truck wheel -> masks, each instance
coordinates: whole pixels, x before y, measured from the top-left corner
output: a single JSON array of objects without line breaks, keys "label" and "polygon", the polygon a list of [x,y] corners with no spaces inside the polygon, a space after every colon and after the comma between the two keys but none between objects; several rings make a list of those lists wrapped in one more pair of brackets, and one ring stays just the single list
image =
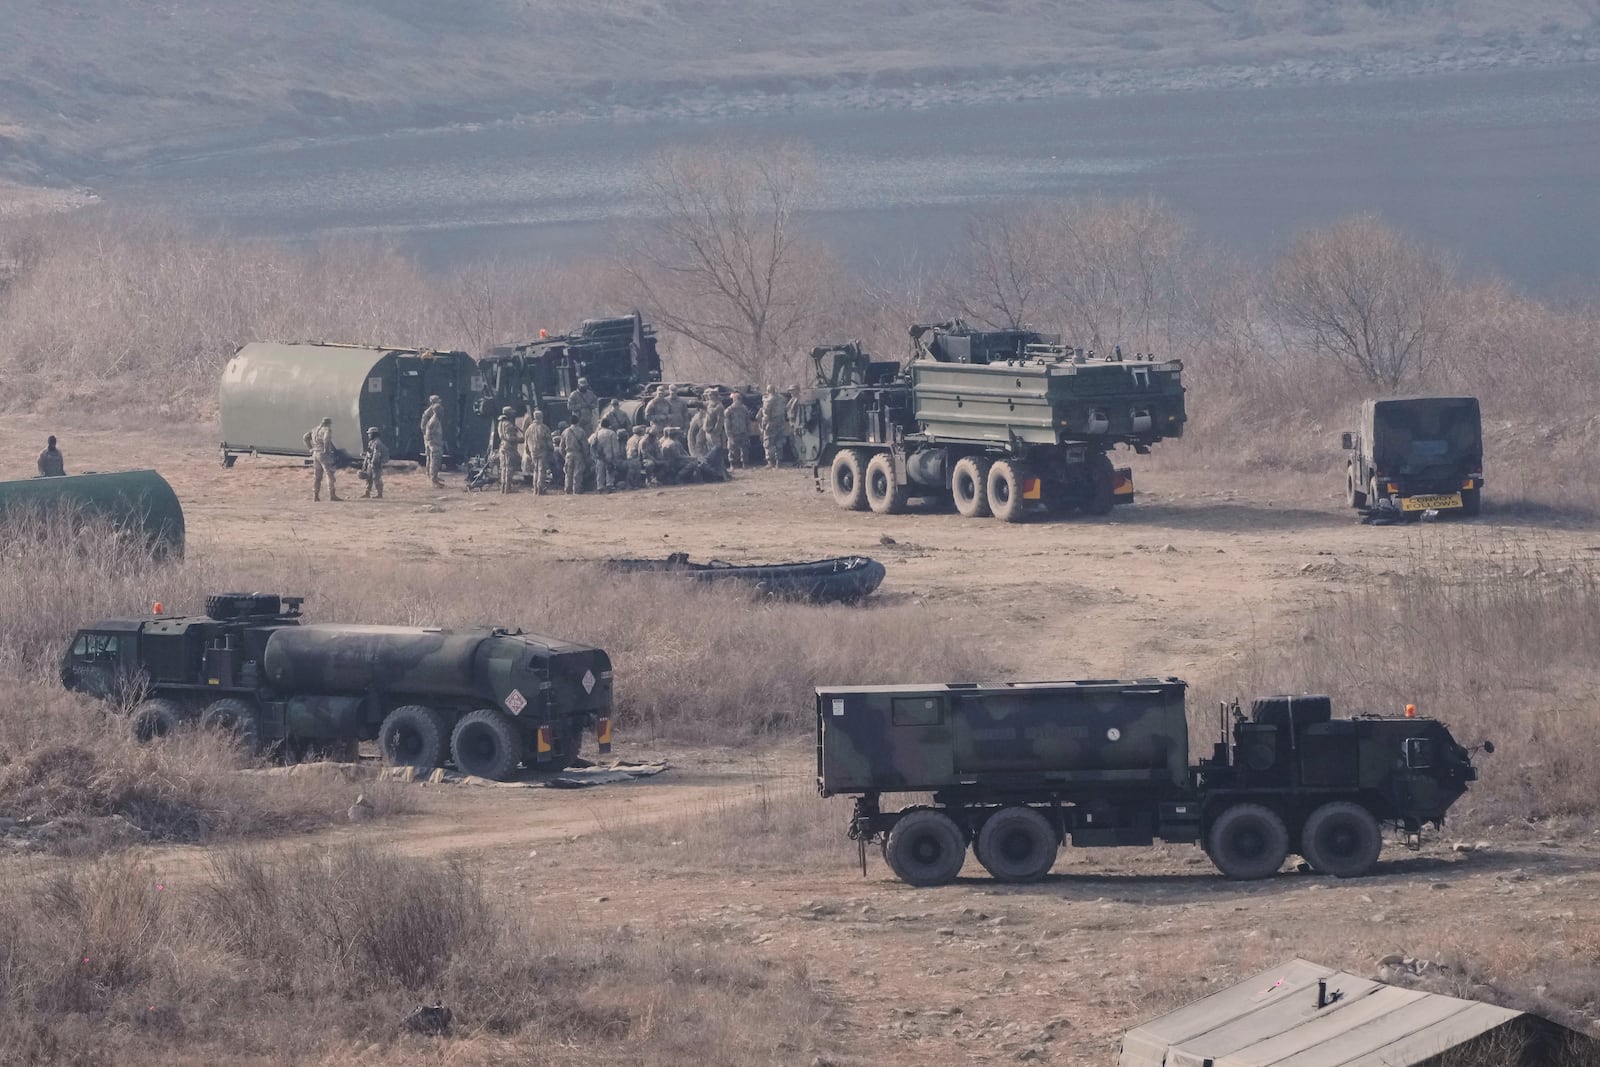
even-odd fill
[{"label": "truck wheel", "polygon": [[1381,848],[1382,836],[1377,820],[1367,809],[1356,803],[1340,801],[1327,803],[1316,809],[1306,821],[1302,834],[1301,852],[1315,871],[1341,878],[1359,877],[1369,872],[1376,862]]},{"label": "truck wheel", "polygon": [[908,497],[907,487],[897,483],[891,458],[887,453],[880,453],[873,456],[867,466],[865,477],[865,493],[868,505],[873,512],[881,514],[899,514],[905,510]]},{"label": "truck wheel", "polygon": [[987,486],[990,462],[982,458],[969,456],[958,460],[952,471],[952,493],[957,511],[965,518],[982,518],[991,515]]},{"label": "truck wheel", "polygon": [[987,496],[993,515],[1005,522],[1016,523],[1024,521],[1026,517],[1023,484],[1028,472],[1024,466],[1012,460],[999,460],[991,466],[987,479]]},{"label": "truck wheel", "polygon": [[438,711],[419,705],[406,705],[393,709],[384,720],[379,730],[379,745],[384,763],[390,766],[410,766],[431,769],[442,765],[447,754],[448,732],[444,718]]},{"label": "truck wheel", "polygon": [[252,755],[257,754],[259,747],[259,732],[257,712],[254,707],[242,700],[234,698],[223,698],[211,703],[201,712],[200,723],[202,729],[225,735],[236,741],[243,750]]},{"label": "truck wheel", "polygon": [[1085,511],[1090,515],[1102,516],[1110,514],[1115,505],[1115,469],[1109,456],[1102,452],[1096,454],[1088,462],[1088,470],[1089,496],[1084,506]]},{"label": "truck wheel", "polygon": [[891,869],[903,881],[912,886],[928,887],[948,884],[956,878],[966,858],[966,844],[962,833],[950,817],[939,811],[923,809],[906,814],[895,823],[884,846],[884,856]]},{"label": "truck wheel", "polygon": [[168,737],[181,726],[184,720],[183,708],[169,700],[156,698],[143,701],[134,708],[132,718],[132,728],[135,739],[142,743]]},{"label": "truck wheel", "polygon": [[452,740],[453,753],[457,769],[466,774],[497,781],[504,781],[512,777],[523,756],[523,741],[517,725],[497,709],[482,709],[464,716],[456,725]]},{"label": "truck wheel", "polygon": [[833,496],[837,504],[846,510],[863,511],[867,509],[865,473],[866,462],[863,452],[857,449],[845,449],[836,454],[832,463],[830,478]]},{"label": "truck wheel", "polygon": [[1261,805],[1242,803],[1226,809],[1214,822],[1209,833],[1207,851],[1219,869],[1227,878],[1235,880],[1252,880],[1270,877],[1280,869],[1288,854],[1289,838],[1284,822],[1276,813]]},{"label": "truck wheel", "polygon": [[1036,811],[1027,807],[1015,806],[1002,809],[987,820],[978,836],[974,851],[979,861],[998,881],[1012,883],[1032,882],[1043,878],[1053,866],[1059,849],[1060,837],[1047,819]]},{"label": "truck wheel", "polygon": [[1357,488],[1355,472],[1353,468],[1348,468],[1347,473],[1347,505],[1354,509],[1364,509],[1367,505],[1367,494]]},{"label": "truck wheel", "polygon": [[1481,489],[1462,490],[1462,515],[1469,517],[1475,517],[1481,514]]}]

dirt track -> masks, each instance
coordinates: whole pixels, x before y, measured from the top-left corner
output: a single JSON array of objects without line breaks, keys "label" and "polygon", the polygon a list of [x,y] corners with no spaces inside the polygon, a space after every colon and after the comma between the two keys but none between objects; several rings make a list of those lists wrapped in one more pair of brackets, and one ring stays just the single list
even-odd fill
[{"label": "dirt track", "polygon": [[[1590,847],[1507,846],[1461,855],[1436,842],[1418,856],[1387,850],[1380,875],[1348,884],[1297,874],[1245,886],[1221,882],[1196,848],[1067,850],[1051,879],[1036,888],[1002,889],[975,877],[943,891],[911,890],[892,881],[875,855],[864,881],[842,836],[848,802],[808,799],[809,751],[801,744],[761,756],[670,751],[676,770],[653,780],[583,791],[442,788],[425,793],[425,812],[359,832],[414,855],[465,857],[505,892],[537,894],[543,908],[590,924],[652,926],[688,939],[748,942],[776,961],[803,963],[835,1007],[825,1056],[843,1063],[1017,1062],[1108,1063],[1121,1030],[1210,986],[1297,954],[1371,973],[1382,956],[1491,942],[1520,953],[1580,931],[1600,882],[1600,855]],[[1039,677],[1206,673],[1283,633],[1287,618],[1336,589],[1427,554],[1532,544],[1549,559],[1584,553],[1600,533],[1580,524],[1517,525],[1488,514],[1482,522],[1379,529],[1359,527],[1333,498],[1257,499],[1191,488],[1192,473],[1137,471],[1141,500],[1107,521],[1070,520],[1017,527],[937,513],[887,517],[839,512],[797,471],[745,473],[726,485],[571,498],[431,491],[418,473],[390,475],[386,501],[362,501],[352,476],[343,504],[311,503],[308,472],[293,462],[245,459],[222,471],[208,430],[190,427],[164,436],[74,430],[62,440],[70,470],[151,463],[169,477],[186,508],[192,554],[299,553],[327,561],[375,547],[436,566],[514,552],[559,560],[686,551],[698,558],[789,559],[867,551],[889,567],[881,598],[922,603],[933,620],[956,618],[1009,669]],[[773,782],[807,819],[838,830],[840,846],[799,846],[792,856],[756,866],[739,854],[676,853],[652,835],[749,803],[755,781]],[[48,428],[25,419],[0,431],[0,454],[26,458],[23,475]],[[181,876],[199,850],[162,850],[153,861]],[[346,827],[316,837],[334,844],[357,833]]]}]

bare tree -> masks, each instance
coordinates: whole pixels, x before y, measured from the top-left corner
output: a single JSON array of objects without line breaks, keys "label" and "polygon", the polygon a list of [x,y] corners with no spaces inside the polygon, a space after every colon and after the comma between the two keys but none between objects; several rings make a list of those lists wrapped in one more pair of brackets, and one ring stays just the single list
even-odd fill
[{"label": "bare tree", "polygon": [[1441,354],[1448,332],[1446,309],[1453,274],[1449,262],[1371,216],[1359,216],[1300,236],[1275,268],[1271,286],[1271,305],[1289,340],[1315,355],[1332,359],[1362,379],[1392,389],[1428,371]]},{"label": "bare tree", "polygon": [[1031,325],[1035,314],[1051,306],[1050,284],[1059,265],[1050,212],[1038,209],[1012,210],[987,211],[970,217],[965,227],[966,243],[961,271],[945,282],[946,302],[963,318],[990,327],[1016,329]]},{"label": "bare tree", "polygon": [[810,169],[801,151],[787,145],[755,150],[674,148],[664,151],[648,165],[643,191],[649,221],[622,242],[622,272],[633,301],[644,307],[663,329],[678,335],[750,381],[792,376],[801,351],[827,303],[833,260],[826,250],[799,234],[794,213],[810,184]]}]

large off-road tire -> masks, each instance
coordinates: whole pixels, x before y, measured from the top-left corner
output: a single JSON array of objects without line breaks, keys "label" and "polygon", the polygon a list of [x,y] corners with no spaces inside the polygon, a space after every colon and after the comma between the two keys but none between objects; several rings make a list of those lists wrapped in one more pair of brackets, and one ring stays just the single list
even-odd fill
[{"label": "large off-road tire", "polygon": [[1026,505],[1023,495],[1025,478],[1030,476],[1025,466],[1014,460],[1004,459],[995,462],[990,468],[987,479],[987,496],[993,516],[1009,523],[1023,522],[1027,518]]},{"label": "large off-road tire", "polygon": [[1087,461],[1088,467],[1087,475],[1089,491],[1084,507],[1085,512],[1091,515],[1102,516],[1110,514],[1115,505],[1115,468],[1108,454],[1100,451]]},{"label": "large off-road tire", "polygon": [[524,745],[519,726],[508,716],[495,708],[476,710],[461,718],[455,728],[452,738],[452,749],[457,769],[463,773],[497,781],[509,780],[523,759]]},{"label": "large off-road tire", "polygon": [[1481,512],[1481,489],[1464,489],[1461,493],[1463,505],[1460,513],[1466,517],[1478,517]]},{"label": "large off-road tire", "polygon": [[228,620],[249,616],[277,615],[282,610],[281,597],[275,594],[241,593],[210,594],[206,599],[206,616],[216,620]]},{"label": "large off-road tire", "polygon": [[1376,863],[1382,845],[1382,834],[1377,820],[1367,809],[1356,803],[1340,801],[1327,803],[1314,810],[1306,822],[1301,835],[1301,853],[1315,871],[1341,878],[1359,877],[1368,873]]},{"label": "large off-road tire", "polygon": [[868,507],[866,491],[865,471],[867,460],[864,451],[857,449],[845,449],[835,455],[830,469],[830,483],[834,500],[841,508],[854,511],[864,511]]},{"label": "large off-road tire", "polygon": [[988,460],[979,457],[967,456],[957,461],[952,471],[952,494],[957,511],[965,518],[982,518],[991,515],[987,484],[990,465]]},{"label": "large off-road tire", "polygon": [[182,725],[185,720],[183,709],[173,701],[154,697],[141,702],[133,709],[131,718],[133,735],[137,741],[143,743],[168,737]]},{"label": "large off-road tire", "polygon": [[448,753],[449,734],[446,719],[441,713],[421,705],[406,705],[393,709],[384,719],[379,732],[379,747],[385,766],[408,766],[431,769],[442,765]]},{"label": "large off-road tire", "polygon": [[1059,849],[1060,835],[1045,817],[1035,810],[1020,806],[1003,808],[986,820],[978,836],[974,851],[979,861],[998,881],[1012,883],[1032,882],[1043,878],[1054,865]]},{"label": "large off-road tire", "polygon": [[1347,490],[1346,494],[1347,506],[1356,509],[1362,509],[1366,507],[1368,498],[1366,493],[1358,488],[1354,467],[1347,469]]},{"label": "large off-road tire", "polygon": [[211,703],[202,710],[200,717],[200,725],[202,729],[224,735],[237,742],[240,748],[252,755],[258,754],[260,747],[258,712],[252,704],[238,698],[222,698]]},{"label": "large off-road tire", "polygon": [[889,866],[901,880],[913,886],[926,887],[949,884],[957,876],[966,858],[966,844],[963,834],[950,817],[939,811],[924,809],[911,812],[899,818],[884,844],[884,856]]},{"label": "large off-road tire", "polygon": [[904,512],[908,498],[907,487],[897,483],[891,457],[886,453],[879,453],[872,457],[866,469],[865,480],[865,491],[868,505],[873,512],[881,514],[898,514]]},{"label": "large off-road tire", "polygon": [[1231,880],[1254,880],[1270,877],[1280,869],[1288,854],[1289,836],[1284,822],[1276,813],[1261,805],[1242,803],[1228,808],[1214,821],[1207,838],[1207,852],[1222,873]]}]

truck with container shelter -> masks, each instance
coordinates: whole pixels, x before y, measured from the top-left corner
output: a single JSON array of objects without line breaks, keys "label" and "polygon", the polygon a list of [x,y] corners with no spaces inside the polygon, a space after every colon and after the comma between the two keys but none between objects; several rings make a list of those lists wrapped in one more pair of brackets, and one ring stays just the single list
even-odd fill
[{"label": "truck with container shelter", "polygon": [[[862,845],[879,840],[890,868],[910,885],[940,885],[957,877],[970,846],[982,866],[1002,882],[1036,881],[1050,870],[1064,841],[1078,847],[1151,845],[1155,840],[1199,843],[1224,876],[1255,880],[1276,874],[1290,853],[1298,853],[1318,872],[1341,877],[1365,875],[1379,858],[1383,824],[1392,824],[1415,846],[1425,825],[1441,826],[1448,810],[1478,775],[1470,756],[1441,721],[1413,714],[1334,719],[1328,696],[1273,697],[1255,701],[1247,715],[1236,702],[1221,709],[1221,735],[1210,756],[1190,764],[1185,682],[1172,677],[1146,680],[826,687],[817,689],[817,770],[820,795],[857,797],[848,833]],[[931,793],[931,801],[892,810],[884,805],[886,795]]]},{"label": "truck with container shelter", "polygon": [[958,321],[911,327],[912,355],[905,363],[875,360],[854,343],[813,348],[816,384],[798,405],[795,430],[801,459],[826,475],[834,501],[845,509],[897,514],[914,498],[950,500],[962,516],[1020,522],[1042,513],[1076,508],[1100,516],[1133,497],[1132,470],[1115,466],[1109,453],[1120,444],[1142,454],[1160,440],[1181,436],[1186,419],[1181,362],[1137,354],[1125,360],[1119,348],[1106,358],[1063,345],[1059,337],[1026,330],[977,331]]},{"label": "truck with container shelter", "polygon": [[420,422],[430,396],[439,395],[444,409],[445,461],[453,466],[484,446],[490,423],[474,411],[474,400],[483,382],[475,361],[465,352],[323,343],[254,342],[240,347],[222,372],[219,400],[223,463],[230,467],[239,454],[307,457],[304,434],[327,416],[333,419],[334,438],[348,464],[359,460],[367,428],[379,427],[394,459],[421,461],[426,456]]},{"label": "truck with container shelter", "polygon": [[346,752],[359,742],[376,740],[386,763],[428,769],[452,761],[462,773],[503,780],[522,766],[558,770],[577,759],[585,730],[594,731],[601,753],[611,750],[612,667],[606,652],[590,646],[506,629],[378,626],[303,622],[300,598],[264,594],[222,594],[208,597],[205,615],[150,614],[101,620],[76,632],[59,665],[65,688],[132,708],[134,734],[147,741],[190,724],[229,731],[252,750]]}]

